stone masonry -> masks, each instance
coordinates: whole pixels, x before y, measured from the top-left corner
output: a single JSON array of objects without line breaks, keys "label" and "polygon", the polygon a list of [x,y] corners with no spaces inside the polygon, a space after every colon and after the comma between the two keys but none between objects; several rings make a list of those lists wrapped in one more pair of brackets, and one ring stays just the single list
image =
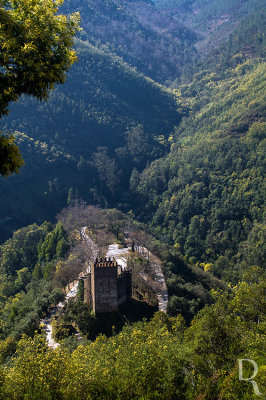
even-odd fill
[{"label": "stone masonry", "polygon": [[89,303],[95,313],[117,312],[119,310],[119,306],[132,298],[132,275],[130,270],[124,269],[118,265],[115,259],[100,258],[93,263],[92,262],[90,272],[85,276],[79,279],[83,280],[84,288],[84,301]]}]

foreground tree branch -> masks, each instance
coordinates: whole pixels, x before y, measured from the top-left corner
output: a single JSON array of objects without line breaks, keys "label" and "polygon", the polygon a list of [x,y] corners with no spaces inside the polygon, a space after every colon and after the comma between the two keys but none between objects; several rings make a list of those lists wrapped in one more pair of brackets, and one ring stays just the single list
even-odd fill
[{"label": "foreground tree branch", "polygon": [[[58,14],[58,9],[62,4],[64,0],[0,0],[0,118],[8,112],[8,106],[11,101],[17,101],[22,94],[31,95],[40,100],[44,100],[48,98],[49,91],[54,88],[55,83],[63,83],[66,77],[66,73],[77,57],[73,47],[73,38],[79,24],[79,14],[75,13],[69,16]],[[4,137],[0,132],[0,175],[8,175],[17,171],[23,165],[22,158],[17,147],[14,143],[12,137]],[[6,156],[2,156],[3,151],[10,153]]]}]

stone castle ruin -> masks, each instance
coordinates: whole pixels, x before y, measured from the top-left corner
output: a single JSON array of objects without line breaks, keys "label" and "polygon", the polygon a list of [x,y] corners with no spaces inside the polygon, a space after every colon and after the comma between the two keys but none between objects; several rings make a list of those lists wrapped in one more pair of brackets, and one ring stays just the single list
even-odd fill
[{"label": "stone castle ruin", "polygon": [[92,310],[96,313],[116,312],[120,309],[118,307],[132,298],[132,275],[131,270],[123,269],[122,266],[118,265],[115,259],[105,258],[104,259],[100,258],[95,260],[95,262],[90,264],[90,271],[84,276],[80,278],[80,280],[84,287],[84,301],[90,303]]}]

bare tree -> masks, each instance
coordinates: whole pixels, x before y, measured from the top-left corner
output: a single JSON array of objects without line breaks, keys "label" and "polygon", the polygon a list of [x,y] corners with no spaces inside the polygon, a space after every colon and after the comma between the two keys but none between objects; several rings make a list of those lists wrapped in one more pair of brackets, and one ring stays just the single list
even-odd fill
[{"label": "bare tree", "polygon": [[78,230],[80,234],[83,227],[86,226],[91,230],[95,232],[98,228],[102,221],[102,210],[94,206],[86,205],[85,201],[80,200],[71,205],[68,207],[63,209],[57,217],[58,220],[62,223],[65,230],[69,232],[74,230]]}]

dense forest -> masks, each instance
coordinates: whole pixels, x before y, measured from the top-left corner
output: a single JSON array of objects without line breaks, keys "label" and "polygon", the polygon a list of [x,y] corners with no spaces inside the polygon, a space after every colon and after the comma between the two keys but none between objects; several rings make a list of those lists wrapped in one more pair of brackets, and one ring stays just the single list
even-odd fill
[{"label": "dense forest", "polygon": [[[265,147],[265,65],[262,60],[265,48],[262,44],[262,29],[265,18],[261,15],[245,22],[245,28],[248,33],[246,48],[250,49],[248,54],[243,47],[243,40],[238,40],[240,33],[245,37],[245,32],[238,30],[228,43],[210,55],[206,62],[197,67],[192,83],[179,86],[178,92],[191,106],[191,115],[183,120],[175,132],[169,154],[164,158],[154,161],[142,174],[136,185],[132,180],[132,189],[144,196],[141,205],[147,209],[143,214],[153,215],[153,225],[163,237],[180,246],[181,251],[196,262],[209,262],[216,273],[226,275],[231,271],[230,279],[238,279],[237,269],[246,267],[253,260],[262,267],[265,259],[264,244],[258,237],[264,237],[263,217],[265,188],[263,184]],[[248,44],[252,42],[251,32],[253,33],[254,47]],[[256,255],[251,256],[256,242]],[[234,42],[233,49],[228,46]],[[214,60],[217,64],[215,69]]]},{"label": "dense forest", "polygon": [[[2,132],[12,132],[25,162],[19,173],[0,179],[0,400],[100,399],[187,400],[246,400],[259,398],[250,382],[240,381],[238,359],[253,359],[260,369],[255,379],[261,394],[265,394],[265,162],[266,139],[265,100],[265,13],[263,0],[218,1],[214,0],[65,0],[61,10],[65,15],[79,10],[82,25],[73,43],[78,59],[71,68],[63,85],[56,85],[45,103],[23,94],[17,103],[9,104],[9,113],[0,120]],[[168,293],[167,313],[157,312],[156,298],[148,282],[153,273],[147,260],[140,256],[129,263],[134,273],[133,286],[140,297],[119,314],[101,318],[95,316],[83,301],[80,286],[76,299],[69,301],[60,316],[53,319],[54,336],[61,345],[55,350],[48,348],[41,323],[66,296],[72,283],[83,270],[91,254],[81,233],[84,226],[104,257],[109,242],[125,246],[129,232],[160,260]],[[246,361],[245,376],[252,376],[253,366]]]},{"label": "dense forest", "polygon": [[82,19],[81,25],[83,29],[79,36],[83,40],[87,40],[98,48],[122,57],[124,61],[137,68],[138,71],[155,80],[160,83],[166,83],[173,80],[176,76],[181,74],[182,68],[186,62],[191,61],[195,54],[194,45],[198,35],[182,23],[156,8],[151,0],[129,1],[121,1],[115,0],[109,1],[98,1],[94,0],[84,1],[80,1],[66,0],[63,9],[67,12],[79,11]]},{"label": "dense forest", "polygon": [[225,0],[221,1],[217,0],[155,0],[155,6],[159,9],[197,33],[201,36],[201,40],[197,42],[195,46],[200,54],[207,54],[213,48],[221,44],[235,29],[240,21],[247,16],[259,10],[262,10],[264,6],[264,0]]}]

